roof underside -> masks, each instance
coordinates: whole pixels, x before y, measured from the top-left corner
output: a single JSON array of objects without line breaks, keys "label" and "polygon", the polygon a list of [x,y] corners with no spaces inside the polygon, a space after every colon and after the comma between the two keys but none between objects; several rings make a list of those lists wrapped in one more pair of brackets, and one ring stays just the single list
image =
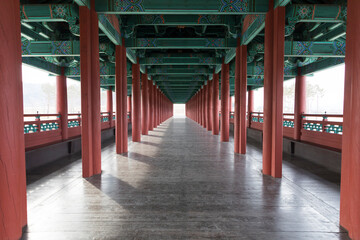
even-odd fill
[{"label": "roof underside", "polygon": [[[124,38],[127,49],[128,95],[131,95],[131,64],[139,61],[142,74],[147,71],[149,79],[152,78],[166,96],[174,103],[185,103],[216,73],[221,72],[221,62],[230,63],[230,90],[232,95],[234,90],[235,58],[235,50],[238,38],[242,44],[248,45],[248,88],[257,88],[263,86],[264,64],[264,39],[265,15],[268,10],[268,0],[235,0],[231,1],[211,0],[182,1],[142,0],[131,1],[111,0],[105,1],[95,0],[95,8],[99,15],[100,63],[101,87],[106,88],[115,84],[115,46]],[[306,75],[344,62],[346,35],[346,0],[291,0],[275,0],[275,6],[286,6],[285,55],[284,80],[296,77],[299,68]],[[88,0],[21,0],[21,10],[22,51],[24,63],[43,69],[54,75],[60,74],[63,66],[68,78],[80,80],[79,5],[89,5]]]}]

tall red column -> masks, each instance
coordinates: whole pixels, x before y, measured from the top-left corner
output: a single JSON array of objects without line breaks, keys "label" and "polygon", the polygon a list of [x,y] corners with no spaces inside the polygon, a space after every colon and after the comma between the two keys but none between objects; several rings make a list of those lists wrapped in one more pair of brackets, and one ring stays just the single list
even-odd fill
[{"label": "tall red column", "polygon": [[240,39],[238,39],[237,44],[235,62],[235,93],[234,91],[235,99],[234,122],[234,150],[235,154],[240,152],[239,148],[240,130],[240,63],[241,59],[240,52]]},{"label": "tall red column", "polygon": [[213,104],[213,115],[212,113],[213,119],[213,125],[212,132],[213,130],[213,135],[219,135],[219,75],[214,72],[213,77],[213,92],[212,96]]},{"label": "tall red column", "polygon": [[132,116],[131,118],[132,114],[132,96],[128,96],[127,99],[127,112],[129,113],[129,117],[130,117],[129,119],[131,123]]},{"label": "tall red column", "polygon": [[284,64],[285,16],[285,7],[278,7],[274,10],[272,6],[270,6],[270,11],[266,14],[265,37],[265,54],[264,77],[264,114],[263,137],[263,173],[278,178],[282,177],[282,156],[283,126],[283,91],[284,69]]},{"label": "tall red column", "polygon": [[140,142],[141,140],[141,105],[140,84],[140,66],[138,62],[137,64],[133,64],[132,69],[132,88],[133,106],[132,111],[133,109],[132,122],[132,141],[135,142]]},{"label": "tall red column", "polygon": [[207,129],[208,131],[212,131],[212,102],[213,104],[212,97],[212,86],[213,81],[208,81],[208,86],[207,101],[208,105],[207,110],[207,123],[208,121]]},{"label": "tall red column", "polygon": [[148,135],[148,109],[149,105],[148,88],[148,78],[147,74],[142,74],[141,80],[142,86],[141,90],[142,92],[142,119],[141,117],[142,122],[141,127],[142,125],[142,134],[144,135]]},{"label": "tall red column", "polygon": [[115,129],[116,149],[116,153],[119,154],[124,153],[123,144],[123,130],[124,130],[122,118],[124,113],[123,106],[123,94],[122,87],[123,89],[122,78],[122,46],[118,45],[116,46],[115,55],[115,80],[116,102],[116,111],[115,125],[116,125]]},{"label": "tall red column", "polygon": [[208,85],[204,85],[204,96],[203,94],[204,100],[204,128],[208,129],[207,128],[208,122],[208,105],[207,101],[208,97]]},{"label": "tall red column", "polygon": [[27,223],[26,188],[25,157],[24,130],[22,76],[21,65],[22,61],[21,56],[21,46],[19,1],[3,1],[0,10],[0,24],[1,28],[0,35],[1,44],[0,53],[0,64],[1,68],[0,75],[0,143],[0,222],[0,239],[20,239],[22,233],[22,229]]},{"label": "tall red column", "polygon": [[246,103],[247,81],[247,46],[245,45],[241,45],[240,48],[240,85],[239,89],[240,93],[240,118],[239,139],[239,149],[241,154],[245,154],[246,152],[246,139],[247,135],[246,116]]},{"label": "tall red column", "polygon": [[221,76],[221,126],[221,141],[224,142],[228,142],[229,140],[229,115],[230,117],[229,104],[230,93],[229,84],[229,64],[222,63]]},{"label": "tall red column", "polygon": [[348,230],[349,234],[352,239],[360,239],[360,184],[360,138],[359,134],[360,128],[360,124],[359,120],[360,116],[360,61],[359,57],[360,51],[360,30],[359,26],[360,18],[359,12],[360,8],[360,1],[354,0],[348,0],[346,45],[345,68],[345,82],[344,105],[344,117],[342,143],[342,154],[340,206],[340,223],[344,228]]},{"label": "tall red column", "polygon": [[151,79],[148,86],[149,98],[149,117],[148,126],[148,130],[151,131],[153,130],[153,82]]},{"label": "tall red column", "polygon": [[111,85],[107,91],[107,111],[109,114],[109,119],[110,127],[113,127],[113,95],[112,88]]},{"label": "tall red column", "polygon": [[131,98],[128,98],[127,79],[127,61],[126,52],[125,39],[122,39],[122,43],[121,50],[122,51],[121,58],[122,59],[121,63],[122,69],[121,73],[122,81],[121,79],[122,86],[121,90],[122,92],[121,96],[122,98],[122,102],[121,100],[122,106],[122,115],[121,115],[123,131],[122,129],[122,139],[123,151],[124,153],[128,152],[128,125],[127,104],[127,100],[130,99],[130,107],[131,105]]},{"label": "tall red column", "polygon": [[56,96],[57,106],[57,111],[60,115],[62,139],[63,141],[68,139],[68,113],[67,92],[67,80],[65,75],[64,74],[64,70],[62,67],[62,74],[56,77],[56,92],[57,98]]},{"label": "tall red column", "polygon": [[101,143],[100,100],[100,77],[99,54],[99,43],[98,18],[95,9],[95,1],[91,0],[91,10],[84,6],[79,8],[80,22],[80,53],[81,75],[81,93],[82,125],[82,155],[83,177],[89,177],[93,175],[101,173]]},{"label": "tall red column", "polygon": [[302,125],[301,127],[302,118],[302,114],[305,113],[306,109],[306,76],[301,76],[301,70],[299,67],[298,72],[298,76],[296,77],[295,84],[295,96],[294,117],[294,139],[296,140],[300,140],[301,131]]},{"label": "tall red column", "polygon": [[251,125],[251,114],[254,110],[254,92],[253,90],[249,90],[248,93],[248,127],[252,126]]}]

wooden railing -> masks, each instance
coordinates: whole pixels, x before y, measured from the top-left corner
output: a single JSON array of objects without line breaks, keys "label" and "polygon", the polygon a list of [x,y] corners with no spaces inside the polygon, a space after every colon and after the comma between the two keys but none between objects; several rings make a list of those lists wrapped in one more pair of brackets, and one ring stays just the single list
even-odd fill
[{"label": "wooden railing", "polygon": [[[30,149],[62,141],[62,135],[61,116],[58,114],[24,114],[24,125],[25,145],[26,149]],[[77,113],[72,113],[68,115],[68,121],[67,125],[68,129],[68,137],[69,139],[81,136],[81,114]],[[100,120],[101,122],[101,130],[108,129],[115,125],[115,112],[113,113],[113,117],[114,118],[110,119],[110,112],[101,112]],[[131,122],[130,114],[128,111],[128,121]]]},{"label": "wooden railing", "polygon": [[[342,146],[343,115],[335,114],[302,114],[300,141],[302,141],[336,149],[341,150]],[[285,113],[283,116],[283,133],[284,137],[293,139],[294,137],[295,126],[294,125],[294,114]],[[262,112],[251,112],[250,115],[250,128],[259,130],[263,131],[263,124],[264,120]]]}]

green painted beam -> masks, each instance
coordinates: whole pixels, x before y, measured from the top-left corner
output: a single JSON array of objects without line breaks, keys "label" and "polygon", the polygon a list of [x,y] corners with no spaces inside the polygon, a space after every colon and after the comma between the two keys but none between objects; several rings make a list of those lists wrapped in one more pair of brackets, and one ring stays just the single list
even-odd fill
[{"label": "green painted beam", "polygon": [[80,6],[86,6],[90,8],[90,0],[74,0],[74,2],[78,4]]},{"label": "green painted beam", "polygon": [[145,58],[141,58],[138,62],[142,65],[212,65],[221,64],[222,62],[221,58],[214,58],[208,57],[204,58],[200,57],[199,58],[195,57],[149,57]]},{"label": "green painted beam", "polygon": [[[80,56],[80,41],[22,41],[22,56],[25,57],[53,56],[59,57],[60,56],[66,56],[71,57],[76,56]],[[115,49],[113,43],[99,43],[99,53],[103,53],[112,56],[115,54]]]},{"label": "green painted beam", "polygon": [[49,73],[55,75],[61,75],[61,67],[60,67],[45,60],[44,59],[36,58],[23,57],[22,60],[23,63],[28,65],[34,67],[41,69],[48,72]]},{"label": "green painted beam", "polygon": [[236,39],[226,38],[138,38],[136,39],[126,39],[125,44],[128,48],[135,49],[228,49],[236,47]]},{"label": "green painted beam", "polygon": [[210,69],[206,67],[197,67],[193,66],[190,68],[191,67],[177,66],[173,66],[169,67],[165,66],[157,67],[155,66],[149,69],[148,70],[148,74],[151,75],[176,75],[180,74],[185,75],[196,75],[203,74],[205,75],[212,74],[213,70]]},{"label": "green painted beam", "polygon": [[28,57],[33,56],[31,57],[44,56],[80,56],[80,42],[78,41],[23,41],[22,44],[22,56],[24,57]]},{"label": "green painted beam", "polygon": [[305,66],[301,68],[301,74],[306,75],[308,75],[317,71],[318,71],[333,67],[340,64],[343,64],[345,59],[343,58],[328,58]]},{"label": "green painted beam", "polygon": [[153,15],[149,14],[145,15],[139,15],[141,16],[131,15],[125,17],[127,25],[133,28],[140,25],[163,26],[198,26],[217,25],[221,25],[225,26],[236,25],[236,21],[235,16],[227,15],[206,15],[202,14],[192,15],[186,14],[188,15]]},{"label": "green painted beam", "polygon": [[265,27],[265,15],[247,15],[245,18],[243,23],[243,27],[241,39],[241,44],[243,45],[247,45],[262,31]]},{"label": "green painted beam", "polygon": [[[319,41],[320,42],[312,41],[313,42],[307,41],[285,41],[285,52],[284,56],[287,57],[337,57],[335,58],[341,57],[345,57],[345,43],[340,41],[329,42]],[[264,43],[257,43],[255,44],[251,44],[250,49],[249,47],[249,52],[254,52],[264,54]]]},{"label": "green painted beam", "polygon": [[[347,15],[347,5],[331,4],[292,4],[286,7],[286,18],[291,21],[296,23],[299,22],[345,22]],[[286,0],[281,0],[284,1]]]},{"label": "green painted beam", "polygon": [[95,1],[97,13],[120,14],[156,14],[154,15],[163,14],[169,15],[174,14],[188,14],[186,15],[195,14],[239,14],[262,13],[266,13],[268,10],[268,0],[236,0],[230,1],[208,0],[185,1],[173,0],[168,0],[165,2],[162,0],[150,0],[132,1],[110,0],[106,1],[100,0]]},{"label": "green painted beam", "polygon": [[99,23],[99,27],[106,35],[115,45],[120,45],[122,44],[120,26],[121,24],[116,16],[112,15],[110,15],[98,14]]},{"label": "green painted beam", "polygon": [[154,75],[153,80],[157,82],[160,81],[179,81],[183,82],[188,81],[206,81],[208,78],[204,76],[200,75],[195,75],[190,77],[188,76],[175,76],[177,77],[169,76],[164,76],[160,75],[162,76],[155,76]]}]

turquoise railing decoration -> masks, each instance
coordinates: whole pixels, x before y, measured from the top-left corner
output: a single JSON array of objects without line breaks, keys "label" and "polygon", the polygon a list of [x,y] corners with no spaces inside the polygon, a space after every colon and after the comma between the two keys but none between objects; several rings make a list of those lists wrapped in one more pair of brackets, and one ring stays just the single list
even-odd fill
[{"label": "turquoise railing decoration", "polygon": [[329,133],[338,134],[342,134],[343,130],[343,126],[339,125],[326,125],[325,128],[325,132]]},{"label": "turquoise railing decoration", "polygon": [[285,127],[294,128],[294,121],[292,120],[284,120],[283,123],[284,128]]},{"label": "turquoise railing decoration", "polygon": [[321,132],[322,130],[322,124],[318,123],[315,123],[307,122],[303,124],[303,128],[306,130],[313,131]]},{"label": "turquoise railing decoration", "polygon": [[70,128],[79,127],[80,125],[80,124],[79,120],[69,120],[68,123],[68,128]]},{"label": "turquoise railing decoration", "polygon": [[51,122],[47,123],[41,123],[40,126],[40,130],[41,132],[46,131],[51,131],[59,129],[59,123],[57,122]]},{"label": "turquoise railing decoration", "polygon": [[259,122],[262,123],[264,122],[263,118],[259,118]]},{"label": "turquoise railing decoration", "polygon": [[115,114],[114,116],[113,114],[113,120],[117,119],[116,118]]},{"label": "turquoise railing decoration", "polygon": [[109,117],[103,117],[102,120],[102,122],[108,122],[109,121]]},{"label": "turquoise railing decoration", "polygon": [[256,117],[252,117],[252,122],[258,122],[258,118]]},{"label": "turquoise railing decoration", "polygon": [[33,133],[37,132],[37,124],[25,124],[24,127],[24,134]]}]

